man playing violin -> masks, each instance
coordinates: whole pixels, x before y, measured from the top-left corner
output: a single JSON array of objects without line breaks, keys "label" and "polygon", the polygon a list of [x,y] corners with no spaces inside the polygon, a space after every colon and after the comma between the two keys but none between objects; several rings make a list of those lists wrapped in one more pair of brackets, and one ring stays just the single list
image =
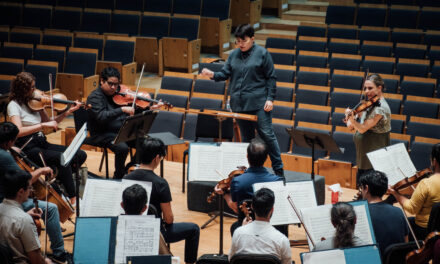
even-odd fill
[{"label": "man playing violin", "polygon": [[235,212],[239,214],[237,221],[231,225],[231,235],[233,235],[236,228],[240,227],[245,216],[238,210],[238,207],[244,200],[252,198],[254,193],[252,185],[255,183],[278,181],[282,179],[279,176],[269,173],[263,165],[268,155],[268,149],[265,143],[257,139],[253,139],[249,144],[247,150],[247,158],[250,166],[242,175],[234,177],[231,182],[230,187],[230,193],[224,194],[224,192],[217,183],[214,190],[217,194],[222,194],[229,207]]},{"label": "man playing violin", "polygon": [[388,190],[402,206],[404,210],[408,211],[410,213],[415,215],[415,217],[410,217],[409,221],[416,235],[417,239],[421,240],[425,239],[428,234],[427,226],[432,207],[434,203],[440,202],[440,142],[439,144],[434,145],[431,152],[431,167],[434,174],[427,178],[423,179],[419,182],[410,199],[400,194],[390,186]]},{"label": "man playing violin", "polygon": [[367,200],[369,204],[368,206],[376,239],[379,245],[381,255],[384,256],[385,249],[391,244],[408,242],[408,237],[409,229],[402,210],[387,203],[382,200],[382,196],[386,193],[388,186],[388,179],[383,172],[372,170],[360,176],[359,181],[359,187],[362,199]]},{"label": "man playing violin", "polygon": [[[66,261],[71,264],[71,255],[64,250],[64,242],[61,231],[59,216],[57,205],[49,202],[47,205],[47,214],[46,231],[49,237],[51,244],[52,254],[51,258],[57,263],[65,263]],[[12,147],[19,132],[18,128],[12,123],[8,122],[0,123],[0,172],[13,171],[19,171],[21,170],[8,150]],[[42,167],[31,172],[31,184],[33,184],[40,176],[49,174],[52,175],[52,169],[49,167]],[[30,211],[34,206],[32,199],[28,199],[21,203],[23,210]],[[5,195],[7,185],[4,184],[0,177],[0,202],[2,201]],[[38,201],[38,206],[44,213],[46,210],[46,201]]]},{"label": "man playing violin", "polygon": [[[69,109],[51,119],[44,109],[35,112],[28,107],[28,103],[33,97],[34,92],[36,88],[35,78],[31,73],[25,72],[21,72],[11,81],[10,100],[7,108],[9,118],[19,129],[18,137],[16,141],[16,145],[22,148],[29,158],[31,160],[39,166],[44,166],[43,162],[39,154],[41,152],[46,160],[47,164],[52,167],[56,167],[58,171],[57,179],[63,184],[72,204],[76,204],[75,188],[72,176],[72,165],[74,164],[65,167],[61,165],[61,155],[66,150],[65,146],[58,145],[49,143],[42,131],[45,128],[50,128],[57,129],[59,123],[68,115],[77,110],[80,106],[79,102]],[[77,161],[79,165],[83,164],[87,157],[85,151],[79,150],[74,157]],[[23,147],[27,142],[27,146]]]},{"label": "man playing violin", "polygon": [[391,110],[383,95],[384,86],[384,82],[380,76],[376,74],[372,74],[367,76],[364,84],[363,91],[366,97],[366,100],[371,100],[376,96],[380,98],[379,103],[363,112],[362,112],[358,122],[354,116],[350,114],[351,109],[347,109],[346,112],[347,117],[346,122],[347,127],[355,130],[354,139],[356,150],[356,165],[358,166],[357,183],[359,180],[359,176],[373,168],[366,154],[370,152],[390,145],[391,117]]},{"label": "man playing violin", "polygon": [[[37,232],[37,229],[31,216],[23,210],[21,204],[27,201],[32,190],[31,183],[32,176],[26,171],[18,170],[16,171],[2,172],[2,183],[5,188],[5,199],[0,205],[0,241],[5,241],[12,251],[14,263],[29,263],[34,264],[53,263],[48,259],[43,257],[41,251],[41,247]],[[41,212],[32,212],[32,214],[41,215]]]},{"label": "man playing violin", "polygon": [[[122,178],[126,172],[125,163],[129,150],[129,145],[125,141],[115,145],[111,142],[116,138],[118,132],[127,116],[131,116],[135,113],[135,109],[130,106],[120,106],[113,101],[113,97],[121,88],[120,84],[121,78],[119,71],[115,68],[111,67],[107,67],[101,72],[100,79],[100,86],[91,93],[87,99],[87,104],[91,105],[91,107],[88,111],[88,126],[91,136],[90,140],[100,146],[106,147],[112,150],[115,154],[115,167],[114,178]],[[152,108],[157,108],[161,106],[159,103],[157,106],[153,106]],[[129,142],[132,147],[134,143]]]}]

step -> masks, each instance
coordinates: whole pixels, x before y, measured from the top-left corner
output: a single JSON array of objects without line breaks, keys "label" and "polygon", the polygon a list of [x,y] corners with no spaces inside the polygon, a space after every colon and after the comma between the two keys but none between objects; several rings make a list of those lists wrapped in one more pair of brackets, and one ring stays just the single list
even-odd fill
[{"label": "step", "polygon": [[264,17],[260,19],[261,28],[264,29],[274,29],[279,30],[296,31],[300,23],[299,21],[288,20],[284,20],[279,18],[271,17]]},{"label": "step", "polygon": [[320,22],[325,23],[326,13],[326,12],[309,11],[295,10],[290,10],[288,11],[283,13],[282,18],[282,19],[289,20],[303,21],[316,22]]},{"label": "step", "polygon": [[265,40],[269,37],[283,38],[296,39],[296,31],[281,30],[271,29],[262,29],[255,32],[255,39],[261,40]]},{"label": "step", "polygon": [[289,10],[298,10],[307,11],[322,12],[326,12],[327,8],[329,4],[328,2],[320,2],[310,1],[296,0],[292,0],[294,1],[289,1]]}]

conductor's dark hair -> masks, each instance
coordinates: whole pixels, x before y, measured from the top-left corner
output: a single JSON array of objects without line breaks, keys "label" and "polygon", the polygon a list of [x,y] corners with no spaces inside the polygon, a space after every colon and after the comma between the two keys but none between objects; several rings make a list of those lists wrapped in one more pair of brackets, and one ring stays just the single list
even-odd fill
[{"label": "conductor's dark hair", "polygon": [[368,172],[361,175],[359,179],[359,185],[365,188],[366,185],[368,185],[370,194],[373,196],[382,198],[381,197],[386,193],[388,186],[388,179],[385,174],[385,173],[378,171],[373,170]]},{"label": "conductor's dark hair", "polygon": [[150,164],[157,155],[161,156],[159,157],[164,157],[166,154],[166,147],[163,142],[162,140],[155,138],[146,138],[141,144],[139,151],[140,162],[144,164]]},{"label": "conductor's dark hair", "polygon": [[262,167],[267,158],[268,154],[268,150],[266,144],[262,141],[258,139],[253,139],[249,144],[247,148],[248,161],[250,166],[253,167]]},{"label": "conductor's dark hair", "polygon": [[0,145],[2,145],[6,143],[12,141],[10,140],[15,140],[19,132],[19,131],[18,127],[14,124],[10,122],[4,122],[0,124]]},{"label": "conductor's dark hair", "polygon": [[337,248],[350,247],[354,246],[353,240],[353,236],[355,227],[356,219],[356,214],[352,205],[343,202],[339,202],[334,204],[331,210],[331,223],[335,226],[336,230],[334,244],[336,249]]},{"label": "conductor's dark hair", "polygon": [[245,37],[249,37],[250,38],[254,37],[254,27],[249,24],[242,24],[238,26],[235,31],[234,36],[237,38],[245,39]]},{"label": "conductor's dark hair", "polygon": [[140,215],[142,211],[142,210],[147,203],[148,201],[147,191],[142,186],[138,184],[134,184],[134,185],[127,187],[123,192],[122,196],[122,200],[124,208],[125,213],[128,215]]},{"label": "conductor's dark hair", "polygon": [[103,81],[107,81],[108,79],[109,78],[114,77],[118,78],[119,82],[121,80],[121,76],[119,72],[116,68],[112,67],[107,67],[102,70],[100,77]]},{"label": "conductor's dark hair", "polygon": [[261,188],[261,189],[257,191],[254,195],[252,199],[252,208],[257,216],[262,217],[268,217],[270,212],[273,207],[275,201],[274,192],[271,190],[267,188]]},{"label": "conductor's dark hair", "polygon": [[432,148],[431,155],[431,159],[436,161],[440,166],[440,143],[435,144]]},{"label": "conductor's dark hair", "polygon": [[10,170],[12,171],[1,172],[4,173],[2,182],[2,186],[4,186],[4,194],[5,198],[11,199],[15,199],[19,190],[22,189],[27,190],[29,187],[29,180],[33,177],[27,171],[21,170]]}]

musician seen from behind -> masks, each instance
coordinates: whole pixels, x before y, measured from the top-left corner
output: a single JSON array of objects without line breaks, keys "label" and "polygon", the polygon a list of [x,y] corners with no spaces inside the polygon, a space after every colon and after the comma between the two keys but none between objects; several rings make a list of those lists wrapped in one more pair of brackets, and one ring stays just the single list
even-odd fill
[{"label": "musician seen from behind", "polygon": [[[232,236],[236,228],[241,225],[245,215],[238,209],[242,202],[247,199],[252,199],[254,192],[252,185],[255,183],[266,182],[270,182],[282,180],[280,177],[269,172],[263,165],[268,155],[268,149],[266,144],[260,140],[254,138],[249,144],[247,148],[247,158],[250,167],[242,174],[233,178],[230,185],[230,192],[227,193],[216,185],[214,191],[218,194],[222,194],[229,207],[236,213],[238,214],[238,220],[230,226],[231,234]],[[287,236],[287,230],[283,230],[284,226],[278,226],[279,230]]]},{"label": "musician seen from behind", "polygon": [[342,202],[338,202],[332,206],[331,213],[331,222],[335,229],[335,236],[333,237],[316,243],[314,250],[325,250],[339,248],[344,248],[365,245],[365,243],[358,237],[354,235],[355,226],[357,220],[355,211],[352,205],[347,203]]},{"label": "musician seen from behind", "polygon": [[431,153],[431,167],[434,174],[429,177],[421,180],[415,189],[410,199],[407,198],[399,193],[391,187],[388,188],[389,191],[403,207],[403,209],[410,213],[415,215],[415,217],[409,217],[409,221],[413,229],[418,240],[424,240],[428,234],[427,226],[432,207],[434,203],[440,202],[440,143],[433,145]]},{"label": "musician seen from behind", "polygon": [[[51,257],[55,263],[63,263],[67,261],[70,263],[72,258],[71,254],[65,251],[64,246],[64,242],[61,231],[58,207],[54,204],[48,201],[47,206],[47,221],[45,224],[46,231],[50,240],[50,247],[52,251]],[[18,128],[12,123],[8,122],[0,123],[0,172],[13,171],[21,171],[20,167],[17,164],[9,151],[12,147],[19,132]],[[31,172],[31,185],[41,176],[48,175],[52,175],[52,169],[49,167],[42,167]],[[31,211],[34,207],[33,199],[29,198],[21,204],[23,210],[27,212]],[[0,203],[3,199],[7,188],[3,183],[1,176],[0,178]],[[44,216],[46,209],[46,201],[38,200],[38,206],[42,211]]]},{"label": "musician seen from behind", "polygon": [[346,110],[346,126],[355,130],[354,139],[356,150],[356,165],[358,166],[357,179],[357,185],[359,181],[359,176],[373,168],[366,154],[370,152],[390,145],[391,117],[391,110],[383,95],[384,89],[385,89],[384,82],[380,75],[376,74],[368,75],[364,83],[363,91],[366,101],[370,101],[376,97],[379,99],[377,104],[363,112],[357,118],[350,114],[351,109]]},{"label": "musician seen from behind", "polygon": [[[111,149],[115,154],[115,167],[114,178],[120,179],[126,174],[125,164],[129,150],[129,146],[134,147],[136,142],[129,142],[129,144],[122,142],[118,144],[113,144],[112,142],[116,137],[125,119],[129,116],[135,114],[135,109],[130,106],[120,106],[113,101],[113,96],[121,90],[121,76],[118,70],[112,67],[108,67],[103,69],[100,75],[100,85],[98,88],[91,92],[87,99],[87,104],[91,105],[91,109],[88,109],[88,126],[91,136],[90,140],[93,144]],[[146,97],[150,97],[148,93]]]},{"label": "musician seen from behind", "polygon": [[[36,87],[35,77],[30,72],[21,72],[11,81],[10,101],[7,107],[8,115],[11,121],[18,127],[19,131],[16,142],[17,147],[21,148],[33,162],[40,166],[44,166],[39,154],[41,152],[47,164],[58,171],[57,178],[64,186],[71,203],[76,204],[75,188],[72,176],[72,167],[74,162],[67,166],[61,165],[61,155],[66,150],[65,146],[49,143],[46,137],[42,132],[43,128],[50,128],[57,129],[59,123],[68,115],[80,108],[79,102],[64,112],[59,114],[52,120],[48,115],[44,109],[37,111],[32,111],[28,105],[29,101],[33,98]],[[84,151],[78,150],[74,157],[80,166],[85,162],[87,155]],[[22,147],[29,142],[24,148]]]},{"label": "musician seen from behind", "polygon": [[229,261],[236,254],[266,254],[273,255],[280,259],[282,264],[289,264],[292,262],[291,255],[290,243],[287,237],[271,226],[270,221],[274,208],[275,197],[273,191],[267,188],[262,188],[255,193],[252,198],[252,209],[255,214],[255,220],[249,222],[244,220],[243,226],[237,228],[232,238],[230,251],[229,254]]},{"label": "musician seen from behind", "polygon": [[[7,244],[12,251],[14,263],[29,263],[34,264],[53,263],[50,259],[44,258],[41,252],[41,247],[36,226],[31,216],[23,210],[21,204],[27,201],[32,190],[31,183],[32,176],[27,172],[22,170],[16,171],[2,172],[2,184],[5,188],[5,198],[0,205],[0,240]],[[41,212],[34,210],[32,213],[41,216]]]},{"label": "musician seen from behind", "polygon": [[389,204],[382,200],[382,196],[386,193],[388,186],[388,179],[383,172],[373,170],[361,175],[359,181],[359,187],[362,199],[368,200],[368,206],[376,240],[379,245],[379,247],[382,257],[387,247],[392,244],[408,242],[409,229],[402,210]]},{"label": "musician seen from behind", "polygon": [[205,68],[202,70],[201,74],[217,81],[230,80],[229,84],[230,94],[230,105],[233,112],[255,115],[259,118],[256,123],[251,121],[237,119],[240,129],[243,142],[248,142],[255,137],[255,129],[267,145],[274,172],[278,175],[283,175],[283,164],[280,155],[280,148],[272,126],[272,113],[276,90],[276,77],[272,59],[270,53],[262,47],[254,43],[254,28],[248,24],[238,26],[234,34],[236,38],[236,45],[239,47],[231,53],[221,71],[215,72]]},{"label": "musician seen from behind", "polygon": [[174,217],[171,205],[172,198],[169,185],[167,181],[156,174],[154,171],[159,165],[161,161],[166,155],[166,147],[160,139],[152,138],[146,138],[140,145],[140,149],[137,149],[141,163],[138,168],[124,177],[124,179],[143,181],[147,181],[152,183],[152,192],[150,198],[150,204],[156,208],[158,214],[161,218],[162,223],[161,228],[161,233],[167,243],[173,243],[185,239],[185,263],[195,263],[197,259],[200,230],[196,224],[187,222],[174,222]]}]

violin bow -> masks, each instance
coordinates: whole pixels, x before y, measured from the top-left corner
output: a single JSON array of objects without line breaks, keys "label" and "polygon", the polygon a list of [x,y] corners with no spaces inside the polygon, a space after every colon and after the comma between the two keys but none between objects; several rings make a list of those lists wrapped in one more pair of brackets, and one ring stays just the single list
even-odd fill
[{"label": "violin bow", "polygon": [[137,86],[135,95],[133,100],[132,107],[134,109],[135,109],[136,101],[140,85],[142,77],[143,77],[144,70],[145,66],[145,62],[144,62],[142,67],[140,75]]},{"label": "violin bow", "polygon": [[50,94],[51,104],[51,108],[52,122],[54,119],[54,112],[53,95],[52,78],[52,73],[49,73],[49,84]]},{"label": "violin bow", "polygon": [[292,207],[294,211],[304,228],[307,235],[308,236],[313,247],[315,247],[315,244],[312,238],[312,237],[309,232],[301,217],[300,212],[299,214],[298,210],[294,204],[294,203],[289,194],[287,197],[287,199]]}]

